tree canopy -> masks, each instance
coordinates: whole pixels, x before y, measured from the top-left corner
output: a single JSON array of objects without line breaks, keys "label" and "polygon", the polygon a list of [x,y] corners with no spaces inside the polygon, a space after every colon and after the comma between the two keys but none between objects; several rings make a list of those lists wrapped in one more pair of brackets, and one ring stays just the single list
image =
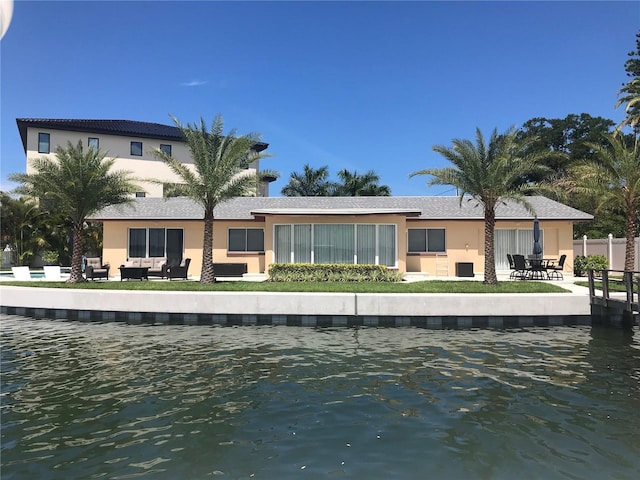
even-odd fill
[{"label": "tree canopy", "polygon": [[625,63],[625,69],[630,80],[619,90],[619,98],[615,108],[625,105],[625,117],[621,123],[617,126],[617,131],[626,126],[630,126],[635,135],[640,135],[640,32],[636,36],[636,49],[628,53],[629,57]]},{"label": "tree canopy", "polygon": [[131,201],[135,192],[140,190],[130,172],[122,170],[112,170],[116,159],[106,158],[106,154],[92,148],[84,151],[80,140],[76,146],[68,142],[66,148],[58,147],[55,153],[55,158],[43,157],[32,160],[33,174],[21,173],[9,175],[9,179],[20,184],[16,189],[17,193],[37,198],[42,210],[60,213],[69,223],[72,229],[73,241],[73,249],[69,282],[74,283],[84,281],[81,266],[83,250],[83,230],[86,219],[93,214],[108,206],[127,203]]},{"label": "tree canopy", "polygon": [[316,169],[306,164],[302,172],[291,172],[289,183],[281,190],[282,195],[287,196],[391,196],[391,190],[389,186],[379,184],[380,178],[372,169],[363,174],[345,169],[341,170],[337,173],[339,181],[330,181],[328,165]]},{"label": "tree canopy", "polygon": [[594,151],[593,157],[573,165],[567,177],[559,181],[559,187],[570,193],[578,193],[592,198],[596,204],[596,212],[605,216],[612,212],[623,212],[625,224],[624,235],[626,239],[625,270],[632,271],[634,266],[634,238],[638,229],[638,218],[640,211],[640,143],[637,139],[633,141],[620,135],[608,135],[607,139],[608,145],[594,144],[589,145]]},{"label": "tree canopy", "polygon": [[511,129],[500,135],[495,128],[487,142],[480,129],[476,129],[475,143],[466,139],[453,139],[451,147],[440,145],[433,146],[433,150],[448,160],[453,166],[439,169],[426,169],[414,172],[409,176],[424,175],[432,176],[427,185],[452,185],[458,190],[461,204],[465,201],[473,201],[482,206],[484,212],[485,232],[484,252],[485,256],[484,271],[484,283],[497,284],[495,265],[494,239],[496,206],[508,199],[521,203],[531,211],[531,207],[525,198],[526,187],[522,182],[522,178],[543,172],[545,168],[541,161],[548,153],[531,149],[531,141],[518,141],[516,129]]},{"label": "tree canopy", "polygon": [[268,155],[257,151],[255,147],[261,137],[253,132],[239,137],[234,129],[225,134],[223,118],[218,114],[209,128],[201,117],[200,122],[183,126],[174,116],[173,121],[180,130],[193,159],[193,169],[189,168],[186,164],[159,149],[154,150],[154,155],[166,164],[182,181],[181,193],[187,196],[202,206],[204,211],[204,224],[202,264],[200,283],[215,283],[213,265],[213,232],[214,210],[217,205],[239,196],[251,196],[257,193],[261,179],[277,174],[269,171],[255,173],[245,168],[251,163]]}]

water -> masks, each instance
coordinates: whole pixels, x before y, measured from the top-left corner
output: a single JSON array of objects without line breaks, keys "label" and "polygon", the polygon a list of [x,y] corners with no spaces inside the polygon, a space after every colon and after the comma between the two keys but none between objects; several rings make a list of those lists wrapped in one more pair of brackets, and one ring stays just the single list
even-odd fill
[{"label": "water", "polygon": [[640,468],[640,335],[585,327],[538,328],[514,331],[442,331],[407,328],[318,329],[287,327],[238,327],[138,326],[115,323],[91,324],[1,316],[1,479],[213,479],[323,479],[327,478],[392,479],[582,479],[597,478],[636,479]]}]

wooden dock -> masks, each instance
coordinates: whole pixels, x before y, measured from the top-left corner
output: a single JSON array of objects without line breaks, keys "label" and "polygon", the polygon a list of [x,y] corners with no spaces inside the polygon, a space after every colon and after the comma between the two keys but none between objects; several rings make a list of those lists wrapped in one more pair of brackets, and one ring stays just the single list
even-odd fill
[{"label": "wooden dock", "polygon": [[[630,327],[640,324],[638,300],[638,293],[640,289],[640,272],[635,271],[605,270],[589,270],[588,274],[592,323],[608,324],[617,326]],[[601,289],[596,288],[597,283],[601,284]]]}]

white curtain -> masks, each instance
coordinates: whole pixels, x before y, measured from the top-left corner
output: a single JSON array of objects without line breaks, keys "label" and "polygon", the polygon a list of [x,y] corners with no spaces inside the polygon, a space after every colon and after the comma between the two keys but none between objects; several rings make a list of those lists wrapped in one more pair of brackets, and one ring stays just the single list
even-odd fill
[{"label": "white curtain", "polygon": [[357,247],[356,251],[358,264],[376,264],[376,225],[367,225],[361,224],[357,226]]},{"label": "white curtain", "polygon": [[274,241],[275,261],[277,263],[291,263],[291,225],[275,225],[275,237]]},{"label": "white curtain", "polygon": [[312,245],[311,224],[296,224],[294,227],[294,263],[312,263],[311,253],[312,249]]},{"label": "white curtain", "polygon": [[355,246],[354,243],[354,225],[334,224],[316,224],[314,227],[314,263],[354,263]]},{"label": "white curtain", "polygon": [[[526,256],[533,254],[533,228],[529,229],[499,229],[495,230],[494,239],[494,248],[497,270],[505,270],[510,269],[506,254],[520,254]],[[544,233],[541,229],[540,234],[540,243],[544,252]]]},{"label": "white curtain", "polygon": [[378,257],[379,255],[378,264],[392,267],[396,267],[396,240],[395,225],[378,225]]}]

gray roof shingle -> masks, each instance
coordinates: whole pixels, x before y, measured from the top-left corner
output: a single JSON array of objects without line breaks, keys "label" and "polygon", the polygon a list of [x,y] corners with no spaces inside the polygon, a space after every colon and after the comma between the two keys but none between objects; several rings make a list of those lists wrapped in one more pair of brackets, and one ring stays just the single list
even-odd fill
[{"label": "gray roof shingle", "polygon": [[[317,215],[341,213],[351,215],[392,212],[423,219],[458,219],[462,220],[483,219],[483,209],[475,201],[464,199],[461,206],[458,197],[432,197],[239,197],[219,205],[214,212],[215,218],[225,220],[249,220],[264,214],[312,214]],[[190,220],[203,218],[203,208],[188,198],[136,198],[130,206],[113,206],[105,209],[91,218],[95,220],[142,220],[161,219]],[[592,220],[593,216],[542,196],[530,196],[528,200],[540,220],[560,220],[583,221]],[[510,201],[497,207],[497,218],[501,220],[531,220],[534,216],[521,205]]]}]

